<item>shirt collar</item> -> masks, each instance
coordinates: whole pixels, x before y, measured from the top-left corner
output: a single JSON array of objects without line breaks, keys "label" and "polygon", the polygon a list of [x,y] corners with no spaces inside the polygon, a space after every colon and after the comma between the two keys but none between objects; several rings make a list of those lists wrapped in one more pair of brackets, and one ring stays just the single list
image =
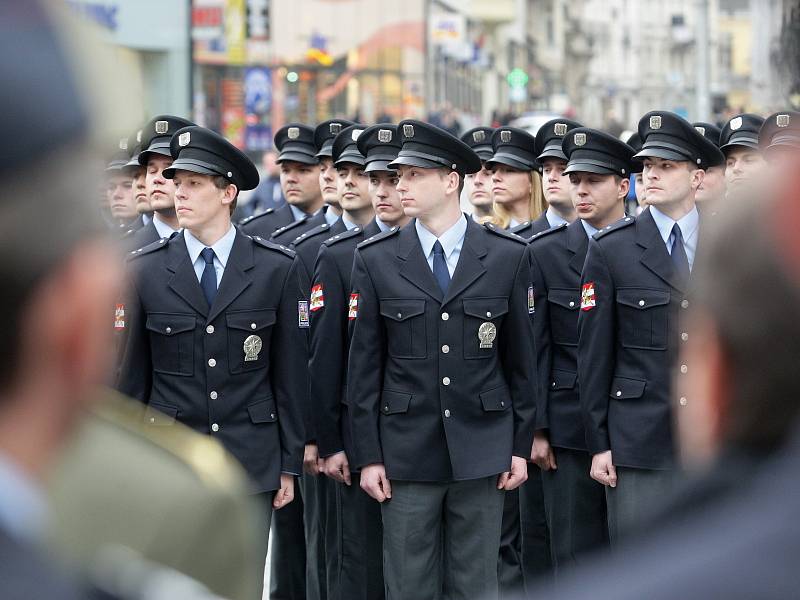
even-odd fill
[{"label": "shirt collar", "polygon": [[289,207],[294,217],[294,221],[300,220],[307,216],[307,214],[300,209],[290,204]]},{"label": "shirt collar", "polygon": [[147,225],[153,220],[151,216],[145,213],[141,215],[142,219],[143,225]]},{"label": "shirt collar", "polygon": [[[695,205],[690,212],[680,218],[677,222],[680,227],[682,236],[684,240],[691,238],[697,230],[699,223],[699,214]],[[650,206],[650,211],[662,238],[666,244],[672,232],[672,228],[676,222],[653,206]]]},{"label": "shirt collar", "polygon": [[513,218],[512,217],[509,223],[508,229],[511,229],[521,224],[520,223],[520,222]]},{"label": "shirt collar", "polygon": [[[444,250],[445,257],[449,257],[452,253],[462,242],[465,236],[467,225],[466,217],[462,214],[456,223],[443,233],[438,239]],[[437,237],[424,226],[419,220],[415,220],[415,227],[423,252],[426,257],[430,256]]]},{"label": "shirt collar", "polygon": [[328,225],[333,225],[339,218],[339,216],[335,214],[335,212],[328,207],[324,214],[324,218]]},{"label": "shirt collar", "polygon": [[375,220],[376,224],[381,232],[383,232],[389,230],[390,228],[387,224],[383,223],[378,217],[375,217]]},{"label": "shirt collar", "polygon": [[[224,269],[231,252],[236,236],[236,229],[231,225],[227,233],[214,244],[210,247],[214,250],[214,254]],[[189,253],[190,261],[193,265],[198,259],[203,249],[207,247],[187,230],[184,233],[184,237],[188,253]]]},{"label": "shirt collar", "polygon": [[562,224],[568,224],[568,221],[555,212],[551,205],[546,212],[546,217],[549,223],[551,228],[557,227]]},{"label": "shirt collar", "polygon": [[159,219],[157,214],[154,214],[153,219],[153,223],[156,230],[160,238],[169,238],[176,230],[169,225],[165,223]]},{"label": "shirt collar", "polygon": [[581,223],[588,237],[591,238],[594,234],[598,232],[598,230],[586,221],[582,219],[581,218]]},{"label": "shirt collar", "polygon": [[359,226],[359,225],[353,222],[346,218],[344,212],[341,217],[342,220],[348,231],[355,228]]},{"label": "shirt collar", "polygon": [[43,491],[37,483],[9,457],[0,452],[0,521],[4,529],[21,541],[33,542],[42,538],[46,524],[47,512],[47,505]]}]

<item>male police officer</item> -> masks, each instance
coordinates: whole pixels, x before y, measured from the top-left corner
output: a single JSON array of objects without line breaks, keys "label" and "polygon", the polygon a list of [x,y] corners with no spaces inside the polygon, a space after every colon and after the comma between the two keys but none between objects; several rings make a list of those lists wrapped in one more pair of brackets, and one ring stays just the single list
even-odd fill
[{"label": "male police officer", "polygon": [[[631,528],[653,500],[670,489],[674,479],[671,402],[672,379],[678,348],[690,335],[681,319],[690,302],[685,298],[699,235],[699,220],[694,198],[705,168],[719,161],[721,151],[677,114],[659,111],[646,114],[638,124],[644,147],[635,157],[643,160],[649,207],[637,219],[627,218],[603,229],[590,241],[582,276],[581,311],[579,318],[578,376],[588,449],[592,455],[591,476],[606,486],[609,529],[612,542]],[[679,375],[688,372],[689,365],[680,365]]]},{"label": "male police officer", "polygon": [[575,212],[572,202],[568,177],[564,175],[567,159],[562,150],[562,142],[568,131],[581,126],[580,123],[567,119],[554,119],[541,126],[535,136],[534,154],[542,168],[542,181],[543,195],[549,206],[543,215],[531,222],[524,222],[511,231],[527,239],[540,232],[562,224],[571,223],[575,218]]},{"label": "male police officer", "polygon": [[475,173],[465,174],[464,188],[463,192],[474,209],[473,219],[479,222],[491,217],[493,213],[493,205],[491,185],[491,171],[485,167],[485,163],[493,154],[491,139],[494,129],[489,127],[477,127],[464,133],[460,139],[471,147],[481,160],[481,169]]},{"label": "male police officer", "polygon": [[765,169],[765,162],[759,146],[759,133],[765,121],[763,117],[750,113],[744,113],[731,118],[724,126],[720,134],[720,148],[725,156],[725,178],[729,194],[742,195],[759,190],[764,181]]},{"label": "male police officer", "polygon": [[334,138],[345,128],[355,123],[344,119],[332,119],[319,124],[314,130],[314,140],[317,151],[316,155],[319,160],[320,166],[319,184],[323,199],[327,208],[325,215],[327,224],[332,227],[342,213],[336,179],[337,175],[333,165],[332,150]]},{"label": "male police officer", "polygon": [[130,234],[142,227],[136,207],[133,186],[133,176],[124,168],[130,158],[129,138],[122,138],[118,144],[118,148],[114,153],[106,168],[108,208],[115,228],[115,232],[123,236]]},{"label": "male police officer", "polygon": [[[295,253],[257,237],[251,239],[232,226],[230,219],[239,190],[254,188],[259,176],[252,162],[226,140],[210,130],[194,126],[180,129],[169,144],[174,163],[163,174],[175,183],[176,208],[184,233],[155,243],[134,252],[130,261],[132,283],[128,340],[119,383],[120,390],[149,405],[144,420],[155,426],[168,426],[176,420],[220,440],[242,464],[253,481],[254,489],[277,510],[292,501],[294,476],[300,473],[303,441],[302,412],[307,396],[304,368],[307,356],[305,307]],[[264,509],[261,556],[265,558],[270,510]]]},{"label": "male police officer", "polygon": [[[722,155],[723,161],[717,164],[710,165],[705,171],[705,175],[696,195],[696,201],[700,206],[705,202],[708,206],[725,198],[726,190],[726,164]],[[720,148],[721,142],[721,129],[712,123],[702,122],[695,122],[693,125],[697,131],[716,146]]]},{"label": "male police officer", "polygon": [[389,600],[477,597],[497,594],[497,565],[504,490],[516,489],[526,478],[526,459],[530,453],[535,407],[535,368],[527,296],[531,277],[524,244],[518,237],[478,225],[459,211],[459,194],[464,173],[478,171],[481,161],[466,144],[436,127],[413,120],[400,122],[402,150],[389,167],[399,169],[398,189],[406,214],[417,219],[402,229],[391,229],[361,244],[355,254],[348,318],[354,324],[349,359],[347,395],[353,428],[355,466],[361,469],[361,487],[383,505],[385,587]]},{"label": "male police officer", "polygon": [[536,309],[534,319],[538,372],[539,400],[537,430],[534,440],[534,459],[543,470],[543,483],[554,565],[559,571],[575,563],[581,554],[602,546],[608,540],[604,490],[589,475],[591,457],[587,451],[580,406],[577,373],[578,317],[580,304],[581,274],[591,235],[624,217],[633,149],[615,137],[593,129],[574,128],[563,138],[563,152],[568,161],[562,171],[569,180],[578,219],[569,225],[563,224],[533,236],[530,248]]}]

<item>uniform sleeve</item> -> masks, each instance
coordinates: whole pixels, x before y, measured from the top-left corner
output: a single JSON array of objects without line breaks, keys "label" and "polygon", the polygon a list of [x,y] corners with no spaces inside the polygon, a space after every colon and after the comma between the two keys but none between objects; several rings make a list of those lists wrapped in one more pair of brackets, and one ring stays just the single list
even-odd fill
[{"label": "uniform sleeve", "polygon": [[[316,429],[312,411],[310,391],[310,382],[307,382],[309,388],[305,397],[305,403],[303,409],[303,416],[304,438],[306,444],[316,444]],[[304,300],[308,301],[309,297],[310,285],[309,278],[301,260],[296,259],[295,259],[298,264],[297,273],[297,277]],[[306,340],[306,349],[308,349],[310,344],[310,324],[309,327],[303,328]],[[298,259],[301,255],[297,254]]]},{"label": "uniform sleeve", "polygon": [[595,239],[590,240],[582,275],[581,310],[578,321],[578,379],[580,383],[580,401],[586,435],[587,448],[592,455],[610,450],[608,430],[608,396],[614,368],[615,344],[615,297],[614,286],[603,249]]},{"label": "uniform sleeve", "polygon": [[357,249],[355,255],[348,312],[349,323],[352,336],[349,354],[347,381],[347,392],[354,442],[356,467],[360,468],[369,464],[382,463],[383,459],[379,429],[379,406],[383,377],[385,356],[387,351],[385,330],[379,311],[379,300],[365,262]]},{"label": "uniform sleeve", "polygon": [[310,397],[320,455],[325,458],[344,449],[341,431],[341,393],[345,378],[346,352],[347,291],[343,286],[342,278],[333,255],[323,243],[317,258],[312,284],[311,329],[311,341],[309,365]]},{"label": "uniform sleeve", "polygon": [[510,333],[506,336],[507,343],[502,345],[501,358],[503,367],[509,386],[514,414],[514,432],[513,455],[527,459],[530,458],[536,415],[537,394],[536,385],[536,358],[532,324],[528,309],[528,289],[531,285],[530,263],[527,250],[521,254],[509,300],[509,311],[503,327]]},{"label": "uniform sleeve", "polygon": [[146,327],[146,315],[142,307],[135,274],[133,269],[129,269],[129,285],[123,305],[125,317],[124,347],[117,380],[116,389],[122,393],[143,403],[148,404],[151,392],[153,370],[149,338]]},{"label": "uniform sleeve", "polygon": [[534,311],[532,315],[533,329],[535,343],[537,372],[537,414],[535,430],[549,429],[549,390],[550,374],[552,370],[552,336],[551,332],[548,297],[548,290],[544,274],[537,259],[534,247],[530,245],[529,252],[534,302]]},{"label": "uniform sleeve", "polygon": [[284,281],[277,318],[275,336],[270,348],[271,362],[274,367],[271,376],[278,414],[282,452],[282,473],[301,474],[305,439],[304,417],[308,402],[308,383],[307,378],[308,342],[306,330],[300,327],[298,321],[298,303],[305,299],[302,284],[301,266],[296,256]]}]

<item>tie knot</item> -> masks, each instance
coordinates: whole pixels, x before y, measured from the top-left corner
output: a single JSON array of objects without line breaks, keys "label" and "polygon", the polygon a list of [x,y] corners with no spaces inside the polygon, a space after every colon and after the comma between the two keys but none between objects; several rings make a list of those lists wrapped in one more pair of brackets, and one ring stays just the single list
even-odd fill
[{"label": "tie knot", "polygon": [[676,240],[678,239],[682,239],[682,232],[680,227],[678,223],[676,222],[673,226],[672,230],[672,234]]},{"label": "tie knot", "polygon": [[438,240],[434,243],[433,248],[433,254],[436,255],[440,255],[444,256],[444,250],[439,240]]},{"label": "tie knot", "polygon": [[204,260],[206,264],[213,264],[213,260],[215,255],[213,248],[205,248],[201,251],[201,255]]}]

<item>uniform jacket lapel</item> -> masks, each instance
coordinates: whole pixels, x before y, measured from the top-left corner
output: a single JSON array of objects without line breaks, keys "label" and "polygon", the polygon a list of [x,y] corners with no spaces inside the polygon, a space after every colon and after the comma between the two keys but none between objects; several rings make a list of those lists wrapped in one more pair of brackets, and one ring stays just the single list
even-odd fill
[{"label": "uniform jacket lapel", "polygon": [[567,249],[572,255],[569,261],[569,266],[579,275],[581,275],[588,249],[588,237],[582,224],[577,219],[574,225],[567,227]]},{"label": "uniform jacket lapel", "polygon": [[425,256],[422,251],[421,245],[417,236],[413,220],[399,232],[398,249],[398,257],[403,263],[400,268],[400,275],[421,290],[438,301],[442,301],[443,296]]},{"label": "uniform jacket lapel", "polygon": [[252,284],[252,279],[247,272],[254,267],[253,247],[252,243],[246,236],[238,231],[220,283],[217,294],[211,307],[207,319],[210,323],[233,302],[244,290]]},{"label": "uniform jacket lapel", "polygon": [[479,278],[485,274],[486,270],[481,260],[487,253],[487,249],[484,237],[486,233],[481,226],[467,218],[467,228],[459,259],[445,298],[443,304],[445,304],[460,294]]},{"label": "uniform jacket lapel", "polygon": [[182,232],[170,240],[167,255],[166,267],[172,274],[168,284],[169,288],[199,313],[205,316],[208,312],[208,307],[193,266],[190,261],[183,234]]},{"label": "uniform jacket lapel", "polygon": [[635,221],[637,244],[644,248],[640,260],[646,267],[674,288],[682,292],[686,291],[685,286],[681,281],[675,269],[662,237],[649,210],[645,210]]}]

